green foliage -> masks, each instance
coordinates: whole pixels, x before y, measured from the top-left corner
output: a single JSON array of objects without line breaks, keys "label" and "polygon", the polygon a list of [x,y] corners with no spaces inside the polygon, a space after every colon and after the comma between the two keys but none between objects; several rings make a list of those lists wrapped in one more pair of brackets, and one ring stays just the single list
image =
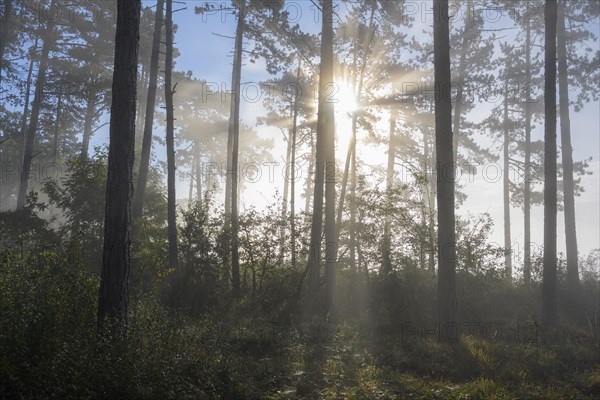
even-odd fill
[{"label": "green foliage", "polygon": [[105,150],[97,148],[93,158],[75,158],[68,161],[68,171],[59,179],[48,179],[44,184],[43,191],[48,197],[49,204],[60,209],[66,221],[60,225],[59,232],[63,240],[70,240],[80,245],[83,251],[81,255],[89,266],[99,266],[101,261],[104,219],[103,213],[105,200],[106,182],[107,171]]}]

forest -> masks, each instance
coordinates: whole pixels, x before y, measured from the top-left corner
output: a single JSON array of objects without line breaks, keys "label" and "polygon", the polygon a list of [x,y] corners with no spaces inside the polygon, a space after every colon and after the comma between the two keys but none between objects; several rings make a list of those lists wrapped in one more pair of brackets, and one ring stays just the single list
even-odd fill
[{"label": "forest", "polygon": [[0,0],[0,399],[456,399],[599,399],[600,387],[600,2],[596,0]]}]

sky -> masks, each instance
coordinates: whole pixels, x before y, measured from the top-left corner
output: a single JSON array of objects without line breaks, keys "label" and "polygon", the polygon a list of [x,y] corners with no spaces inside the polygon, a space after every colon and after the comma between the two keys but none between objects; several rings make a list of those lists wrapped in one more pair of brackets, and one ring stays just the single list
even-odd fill
[{"label": "sky", "polygon": [[[203,1],[186,1],[176,5],[173,9],[182,9],[173,16],[178,28],[174,44],[182,53],[176,61],[176,70],[192,71],[194,76],[230,89],[233,40],[223,36],[233,36],[235,32],[235,17],[228,11],[216,11],[205,16],[195,14],[194,7],[207,3]],[[590,169],[593,175],[583,177],[582,183],[586,192],[576,200],[577,226],[580,255],[587,255],[592,249],[600,248],[600,128],[599,103],[588,104],[580,113],[571,112],[572,136],[575,160],[591,158]],[[472,176],[463,176],[464,192],[469,196],[460,211],[461,215],[489,213],[495,221],[495,229],[490,241],[501,244],[503,240],[502,219],[503,215],[502,192],[502,180],[493,164],[477,168],[488,172],[485,177],[482,173]],[[261,179],[257,184],[245,186],[241,199],[242,209],[252,206],[260,208],[271,202],[275,190],[282,190],[281,176],[268,180],[269,172],[266,166]],[[318,13],[311,1],[286,1],[285,9],[290,12],[291,18],[299,22],[305,31],[316,33],[320,28]],[[417,37],[423,39],[428,35],[422,31],[431,30],[431,16],[426,10],[431,7],[429,1],[412,1],[410,12],[416,16],[414,31]],[[523,212],[513,207],[511,211],[513,250],[518,263],[522,254],[523,230]],[[259,135],[275,139],[275,147],[271,160],[260,160],[260,164],[267,162],[281,162],[285,147],[282,135],[278,129],[258,126]],[[358,154],[360,159],[375,170],[383,165],[387,158],[384,147],[358,148]],[[256,83],[271,77],[265,71],[264,62],[252,63],[244,62],[242,82],[247,84]],[[264,115],[264,109],[260,102],[242,101],[241,108],[242,121],[255,126],[257,117]],[[340,160],[345,157],[347,140],[342,133],[349,131],[349,119],[339,111],[336,115],[337,138],[340,143],[337,153]],[[532,239],[534,243],[543,244],[543,207],[534,207],[532,211]],[[564,252],[564,232],[563,213],[558,214],[558,249]],[[180,181],[177,186],[178,198],[188,197],[187,182]],[[533,133],[533,140],[543,138],[543,123],[538,123]],[[107,142],[108,132],[96,134],[95,142],[99,144]],[[230,1],[211,1],[218,7],[228,8]],[[339,3],[336,10],[341,16],[345,12],[346,6]],[[165,159],[164,148],[157,148],[159,158]],[[588,22],[598,31],[598,20]],[[144,6],[152,6],[155,2],[143,1]],[[298,197],[297,204],[304,204],[304,200]],[[493,12],[489,11],[488,18],[494,18]],[[597,41],[594,49],[598,49]]]}]

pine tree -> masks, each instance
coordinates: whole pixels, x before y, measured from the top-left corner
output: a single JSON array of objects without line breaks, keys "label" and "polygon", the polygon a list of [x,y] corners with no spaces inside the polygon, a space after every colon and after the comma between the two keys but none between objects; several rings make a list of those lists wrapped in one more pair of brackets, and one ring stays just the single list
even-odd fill
[{"label": "pine tree", "polygon": [[133,192],[132,175],[134,156],[136,104],[139,29],[141,6],[141,0],[120,0],[117,5],[117,28],[115,42],[115,56],[110,124],[110,142],[108,160],[108,175],[107,180],[102,267],[99,296],[98,321],[101,329],[107,318],[114,318],[124,329],[127,323],[128,303],[128,282],[130,267],[130,251],[131,201]]}]

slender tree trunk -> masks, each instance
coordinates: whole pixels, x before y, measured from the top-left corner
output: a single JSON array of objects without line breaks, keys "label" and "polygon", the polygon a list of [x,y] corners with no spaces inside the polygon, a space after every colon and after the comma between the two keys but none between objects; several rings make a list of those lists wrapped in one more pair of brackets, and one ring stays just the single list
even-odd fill
[{"label": "slender tree trunk", "polygon": [[357,274],[356,249],[356,206],[357,166],[356,148],[357,142],[357,116],[353,114],[352,121],[352,130],[351,145],[352,149],[351,156],[351,167],[350,172],[351,190],[349,202],[350,220],[349,232],[350,234],[350,257],[351,279],[351,286],[355,287],[356,285]]},{"label": "slender tree trunk", "polygon": [[[44,37],[37,78],[34,99],[32,105],[31,117],[25,140],[25,144],[23,152],[23,160],[17,202],[17,210],[21,210],[24,206],[28,188],[29,174],[33,158],[33,151],[38,125],[40,112],[43,100],[43,92],[45,88],[46,74],[50,49],[51,45],[54,40],[53,33],[54,28],[49,21],[46,26],[47,32],[45,37]],[[55,1],[53,0],[50,7],[53,8]]]},{"label": "slender tree trunk", "polygon": [[505,86],[504,113],[504,133],[503,156],[504,165],[503,184],[504,221],[504,242],[505,264],[505,273],[507,280],[512,281],[512,260],[511,237],[510,195],[510,172],[509,153],[510,149],[509,126],[508,92],[509,88],[507,76]]},{"label": "slender tree trunk", "polygon": [[239,115],[239,103],[241,99],[240,89],[241,83],[241,77],[242,57],[244,32],[245,24],[244,25],[246,0],[243,0],[240,6],[238,18],[234,48],[234,53],[232,75],[232,89],[228,135],[227,146],[227,167],[225,197],[225,213],[226,219],[229,219],[231,212],[232,181],[233,171],[232,165],[234,130],[235,132],[234,124],[236,117],[236,110]]},{"label": "slender tree trunk", "polygon": [[456,84],[458,90],[453,119],[453,157],[456,163],[458,159],[459,136],[462,108],[464,101],[464,88],[467,69],[467,54],[469,49],[472,32],[473,22],[472,5],[468,3],[467,7],[468,13],[465,22],[465,29],[463,34],[459,66],[459,70]]},{"label": "slender tree trunk", "polygon": [[57,100],[57,108],[56,112],[53,136],[53,148],[52,155],[53,163],[56,164],[58,158],[59,140],[60,129],[61,125],[62,103],[63,99],[62,98],[62,90],[63,89],[59,88],[59,92]]},{"label": "slender tree trunk", "polygon": [[[289,168],[291,159],[292,147],[292,137],[291,139],[293,128],[295,127],[291,126],[288,133],[287,146],[286,157],[284,169],[284,186],[282,200],[282,211],[283,215],[287,215],[287,209],[289,200],[290,182],[289,183],[290,176],[290,172]],[[290,116],[293,122],[294,110],[295,109],[291,108]],[[289,107],[295,107],[295,104],[291,103]]]},{"label": "slender tree trunk", "polygon": [[196,164],[196,169],[195,167],[196,175],[196,192],[197,202],[202,202],[202,158],[200,152],[200,142],[197,138],[195,145],[195,149],[197,153]]},{"label": "slender tree trunk", "polygon": [[196,140],[193,144],[193,157],[190,168],[190,179],[189,183],[188,204],[189,202],[188,207],[192,206],[194,190],[194,181],[196,178],[196,172],[197,162],[198,152],[197,154],[198,146]]},{"label": "slender tree trunk", "polygon": [[457,305],[455,287],[456,253],[455,240],[455,199],[454,191],[455,169],[453,155],[453,137],[451,125],[452,119],[452,108],[449,90],[451,83],[450,65],[449,26],[448,0],[434,1],[434,38],[435,90],[436,149],[437,159],[437,188],[438,210],[438,290],[438,321],[440,325],[440,340],[446,342],[454,341],[457,336]]},{"label": "slender tree trunk", "polygon": [[130,268],[130,240],[129,236],[131,222],[132,174],[134,158],[138,51],[141,0],[119,0],[117,4],[117,24],[110,124],[110,144],[109,149],[102,267],[99,295],[98,323],[101,329],[106,318],[114,318],[125,329],[127,321],[128,299],[128,280]]},{"label": "slender tree trunk", "polygon": [[[349,140],[345,161],[340,194],[340,198],[337,211],[337,229],[338,237],[341,231],[343,211],[345,205],[345,201],[352,157],[354,150],[354,139]],[[356,91],[357,77],[356,70],[357,72],[357,50],[356,45],[353,48],[353,65],[352,69],[353,73],[353,90]],[[355,133],[351,130],[351,135]],[[352,118],[354,124],[354,115]]]},{"label": "slender tree trunk", "polygon": [[26,141],[27,123],[27,118],[29,111],[29,107],[32,77],[33,73],[33,69],[36,57],[35,54],[37,50],[38,44],[38,35],[36,34],[33,47],[30,53],[30,60],[26,82],[25,97],[23,112],[21,120],[20,138],[19,149],[19,162],[22,163]]},{"label": "slender tree trunk", "polygon": [[233,118],[230,122],[230,128],[233,132],[231,158],[232,162],[231,177],[231,237],[232,277],[232,293],[234,297],[239,297],[240,293],[240,277],[238,243],[239,226],[238,209],[238,181],[239,159],[240,111],[240,100],[242,51],[246,1],[242,0],[240,7],[236,37],[234,67],[234,77],[235,81],[233,85],[237,99],[232,96],[232,100]]},{"label": "slender tree trunk", "polygon": [[88,158],[89,145],[92,133],[93,124],[95,112],[96,100],[96,93],[89,93],[87,99],[86,110],[84,122],[84,128],[82,140],[82,146],[81,150],[80,159],[84,160]]},{"label": "slender tree trunk", "polygon": [[313,196],[314,198],[313,182],[313,178],[316,174],[316,171],[313,171],[314,166],[313,164],[313,160],[316,160],[316,153],[315,140],[314,136],[312,132],[309,133],[310,145],[310,153],[309,162],[306,181],[305,198],[305,204],[304,211],[306,215],[310,215],[310,201]]},{"label": "slender tree trunk", "polygon": [[[337,214],[337,235],[340,236],[342,217],[346,196],[348,179],[350,174],[352,196],[355,196],[356,176],[356,160],[357,116],[355,111],[352,116],[352,120],[351,137],[346,158],[339,204]],[[373,32],[374,28],[374,18],[377,5],[377,1],[372,1],[368,29],[368,34],[362,46],[363,52],[363,57],[362,64],[358,79],[355,72],[354,77],[354,86],[356,103],[360,104],[369,55],[372,42],[374,36]],[[352,269],[355,271],[356,262],[355,251],[356,248],[354,226],[356,225],[355,216],[352,209],[352,199],[350,202],[351,219],[350,224],[350,253]],[[357,59],[356,45],[354,51],[354,60],[353,65],[354,71],[356,71]]]},{"label": "slender tree trunk", "polygon": [[139,145],[140,133],[142,126],[142,122],[143,114],[142,110],[143,106],[143,101],[146,78],[147,73],[146,69],[146,65],[142,59],[141,64],[140,78],[138,80],[138,98],[136,114],[136,147]]},{"label": "slender tree trunk", "polygon": [[[333,133],[333,104],[327,100],[333,79],[333,62],[332,45],[333,41],[332,22],[332,0],[324,0],[322,7],[323,11],[321,57],[319,87],[315,175],[313,209],[309,255],[308,254],[309,283],[308,305],[311,313],[317,314],[319,310],[321,247],[323,224],[323,209],[325,184],[328,188],[327,194],[326,225],[326,281],[327,289],[325,310],[329,311],[329,307],[333,302],[333,292],[329,293],[335,278],[335,260],[331,260],[335,251],[328,242],[332,235],[335,236],[335,226],[330,214],[332,210],[336,211],[332,203],[336,198],[331,199],[331,194],[335,195],[335,188],[332,192],[332,186],[335,182],[335,167],[328,164],[331,159],[330,137]],[[333,224],[334,230],[330,232]]]},{"label": "slender tree trunk", "polygon": [[[282,220],[287,219],[289,195],[290,187],[290,165],[292,149],[292,137],[294,126],[292,125],[288,133],[286,159],[284,168],[284,185],[282,203]],[[286,227],[283,223],[280,230],[279,257],[282,262],[285,254],[285,239]],[[294,112],[295,103],[290,103],[292,124],[293,124]]]},{"label": "slender tree trunk", "polygon": [[301,70],[301,58],[299,58],[298,68],[296,78],[296,82],[298,86],[295,94],[293,119],[291,137],[292,144],[291,157],[291,191],[290,195],[291,199],[290,204],[291,249],[291,261],[292,267],[295,271],[297,262],[296,255],[296,225],[295,217],[296,175],[296,158],[297,136],[297,124],[299,109],[300,86]]},{"label": "slender tree trunk", "polygon": [[557,232],[557,172],[556,123],[556,51],[557,5],[556,0],[546,0],[545,13],[545,87],[544,95],[545,99],[545,148],[544,203],[544,245],[542,290],[543,302],[543,323],[546,328],[555,326],[557,319],[557,300],[556,296],[557,286],[557,256],[556,252]]},{"label": "slender tree trunk", "polygon": [[425,146],[424,159],[427,180],[426,185],[427,185],[428,223],[429,252],[428,261],[428,268],[431,273],[435,273],[435,192],[436,181],[433,177],[433,172],[436,162],[431,160],[429,154],[430,146],[432,147],[431,151],[433,160],[435,157],[435,153],[433,143],[430,142],[425,130],[423,130],[423,141]]},{"label": "slender tree trunk", "polygon": [[526,75],[527,95],[525,107],[525,157],[524,174],[525,178],[524,187],[524,277],[525,284],[529,284],[531,280],[531,124],[532,116],[530,102],[531,82],[532,78],[531,63],[531,26],[529,22],[526,31]]},{"label": "slender tree trunk", "polygon": [[147,95],[145,117],[139,170],[137,184],[135,192],[133,208],[133,217],[134,221],[141,218],[143,211],[145,192],[147,183],[151,152],[154,116],[156,99],[158,75],[158,68],[163,19],[164,0],[158,0],[155,17],[152,48],[151,53],[149,80]]},{"label": "slender tree trunk", "polygon": [[12,36],[13,24],[13,18],[17,18],[13,14],[13,0],[4,0],[3,15],[3,20],[0,26],[0,91],[2,88],[2,78],[5,61],[5,57],[6,49],[10,36]]},{"label": "slender tree trunk", "polygon": [[[427,160],[429,156],[428,146],[426,137],[423,134],[423,156],[421,164],[421,174],[422,178],[421,189],[421,223],[423,230],[423,238],[421,239],[420,252],[420,266],[424,271],[428,266],[427,261],[427,257],[429,253],[429,224],[429,188],[428,179],[429,181],[428,172],[428,167]],[[424,133],[424,129],[420,129]]]},{"label": "slender tree trunk", "polygon": [[561,141],[563,169],[564,199],[564,209],[566,244],[567,266],[567,280],[571,290],[574,293],[579,284],[578,257],[578,251],[575,212],[575,203],[572,148],[571,139],[571,130],[570,123],[568,71],[566,38],[565,25],[565,4],[562,0],[558,5],[559,14],[557,32],[558,45],[557,50],[559,75]]},{"label": "slender tree trunk", "polygon": [[384,223],[384,227],[382,259],[382,275],[386,276],[392,271],[391,256],[391,217],[390,212],[392,204],[391,193],[393,188],[395,159],[395,148],[396,136],[395,132],[398,115],[398,111],[393,104],[390,113],[389,139],[388,146],[387,171],[386,175],[387,207]]},{"label": "slender tree trunk", "polygon": [[172,0],[166,0],[166,49],[165,72],[165,91],[166,113],[166,137],[167,159],[168,213],[168,252],[169,266],[178,270],[177,230],[176,191],[176,174],[175,157],[174,134],[174,117],[173,96],[176,90],[172,85],[173,45]]},{"label": "slender tree trunk", "polygon": [[334,128],[334,105],[326,99],[326,90],[334,80],[333,28],[333,0],[323,0],[322,40],[319,101],[319,120],[320,128],[324,131],[323,138],[325,153],[325,216],[325,271],[326,301],[325,310],[329,315],[334,311],[335,303],[336,270],[337,264],[337,245],[335,205],[336,199],[335,191],[336,177],[335,143]]}]

